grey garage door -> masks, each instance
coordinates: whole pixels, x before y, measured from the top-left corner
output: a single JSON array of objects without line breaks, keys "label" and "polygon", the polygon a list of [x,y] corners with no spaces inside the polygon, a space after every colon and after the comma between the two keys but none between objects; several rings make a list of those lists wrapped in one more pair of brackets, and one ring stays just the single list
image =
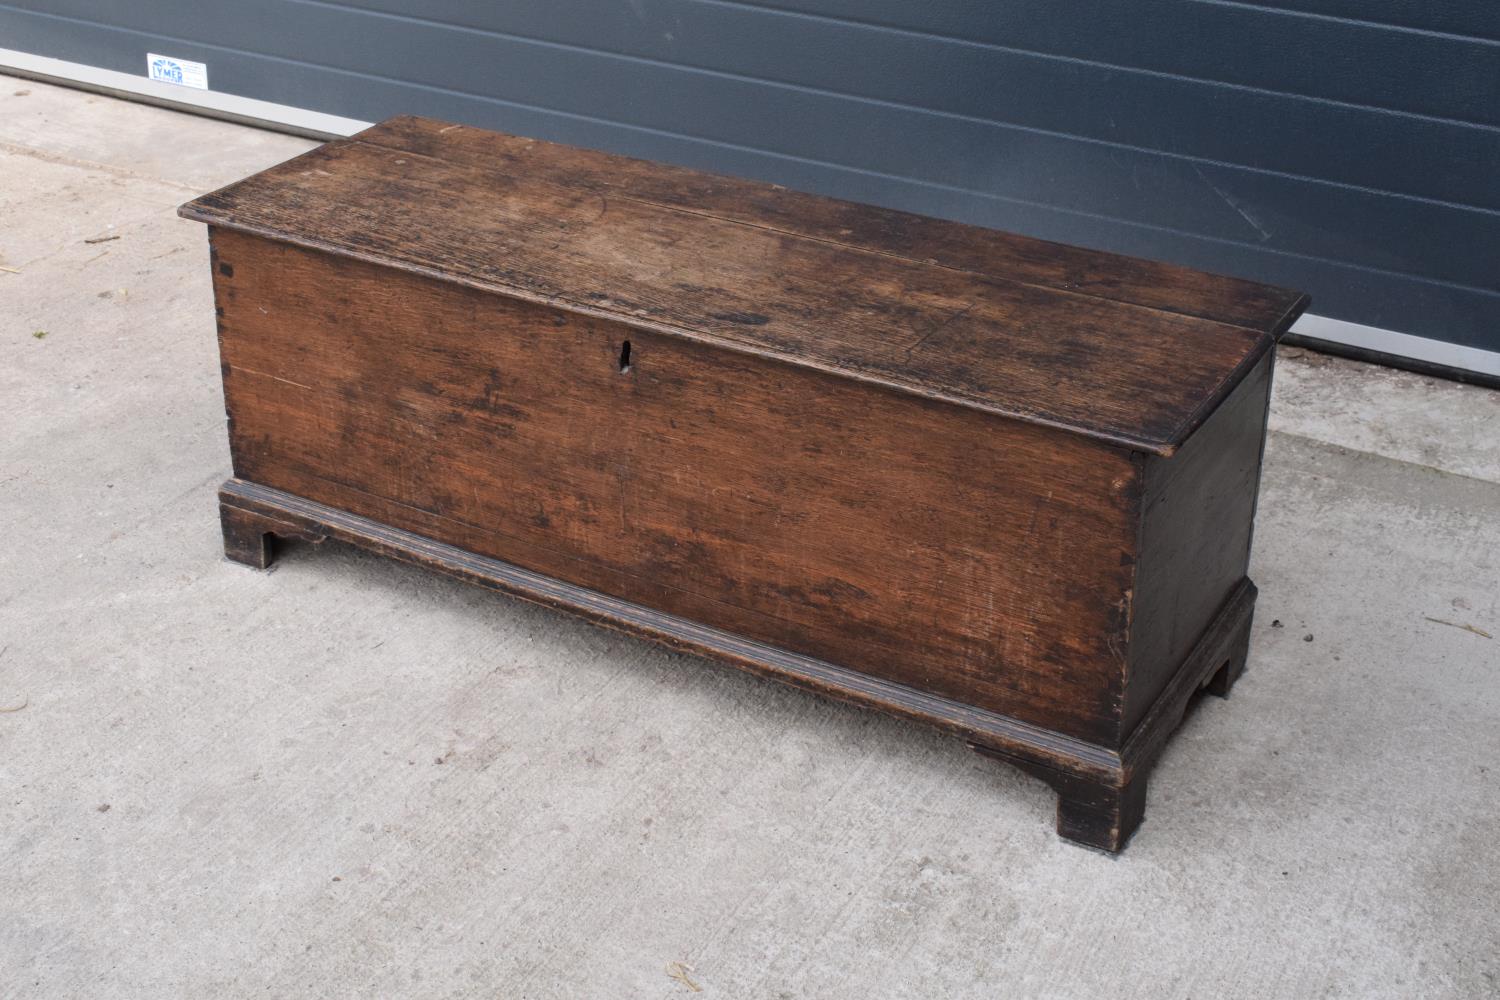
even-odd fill
[{"label": "grey garage door", "polygon": [[1419,337],[1473,359],[1500,353],[1500,3],[1456,0],[780,0],[776,3],[713,0],[12,0],[0,4],[0,47],[143,75],[148,51],[203,62],[214,90],[365,120],[409,112],[774,181],[785,185],[1300,287],[1313,293],[1315,313],[1350,324]]}]

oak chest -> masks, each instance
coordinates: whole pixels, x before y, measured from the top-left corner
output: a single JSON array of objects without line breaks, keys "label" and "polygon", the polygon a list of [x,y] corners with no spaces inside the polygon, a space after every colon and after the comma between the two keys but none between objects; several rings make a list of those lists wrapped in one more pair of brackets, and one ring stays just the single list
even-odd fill
[{"label": "oak chest", "polygon": [[233,472],[219,495],[229,557],[265,567],[274,536],[338,540],[418,563],[776,678],[939,726],[1046,779],[1059,791],[1058,828],[1065,837],[1117,851],[1141,819],[1147,772],[1195,690],[1225,692],[1243,667],[1255,589],[1246,577],[1275,340],[1307,302],[1296,292],[628,159],[406,116],[328,145],[183,206],[182,215],[208,224]]}]

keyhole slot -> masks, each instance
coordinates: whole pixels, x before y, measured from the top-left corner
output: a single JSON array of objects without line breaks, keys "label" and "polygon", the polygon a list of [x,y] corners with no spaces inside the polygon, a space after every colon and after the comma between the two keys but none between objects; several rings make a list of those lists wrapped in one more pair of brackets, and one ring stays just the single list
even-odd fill
[{"label": "keyhole slot", "polygon": [[631,366],[631,342],[625,339],[622,343],[619,359],[619,369],[620,373],[629,373]]}]

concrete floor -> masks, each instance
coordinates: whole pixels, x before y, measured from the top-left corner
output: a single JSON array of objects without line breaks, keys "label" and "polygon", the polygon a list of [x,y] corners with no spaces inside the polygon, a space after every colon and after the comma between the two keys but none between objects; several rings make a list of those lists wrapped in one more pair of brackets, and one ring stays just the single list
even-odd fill
[{"label": "concrete floor", "polygon": [[1253,572],[1262,592],[1248,673],[1229,702],[1201,702],[1155,772],[1144,827],[1120,860],[1066,845],[1051,832],[1053,796],[1040,784],[922,729],[816,698],[337,546],[295,549],[267,575],[222,560],[213,492],[228,470],[203,229],[173,217],[179,202],[306,149],[305,141],[19,80],[1,79],[0,110],[0,682],[0,994],[27,997],[386,996],[605,997],[848,998],[1495,997],[1500,984],[1500,394],[1286,350],[1279,368]]}]

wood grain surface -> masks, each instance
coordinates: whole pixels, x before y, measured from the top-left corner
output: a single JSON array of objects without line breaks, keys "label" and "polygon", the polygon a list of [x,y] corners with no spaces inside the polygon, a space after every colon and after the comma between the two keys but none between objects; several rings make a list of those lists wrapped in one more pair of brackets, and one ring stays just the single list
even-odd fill
[{"label": "wood grain surface", "polygon": [[[1117,739],[1140,461],[1094,441],[885,390],[820,373],[232,232],[215,233],[225,386],[236,475],[684,617],[703,619],[760,641],[835,661],[1103,743]],[[622,372],[619,358],[628,339],[631,364]]]}]

